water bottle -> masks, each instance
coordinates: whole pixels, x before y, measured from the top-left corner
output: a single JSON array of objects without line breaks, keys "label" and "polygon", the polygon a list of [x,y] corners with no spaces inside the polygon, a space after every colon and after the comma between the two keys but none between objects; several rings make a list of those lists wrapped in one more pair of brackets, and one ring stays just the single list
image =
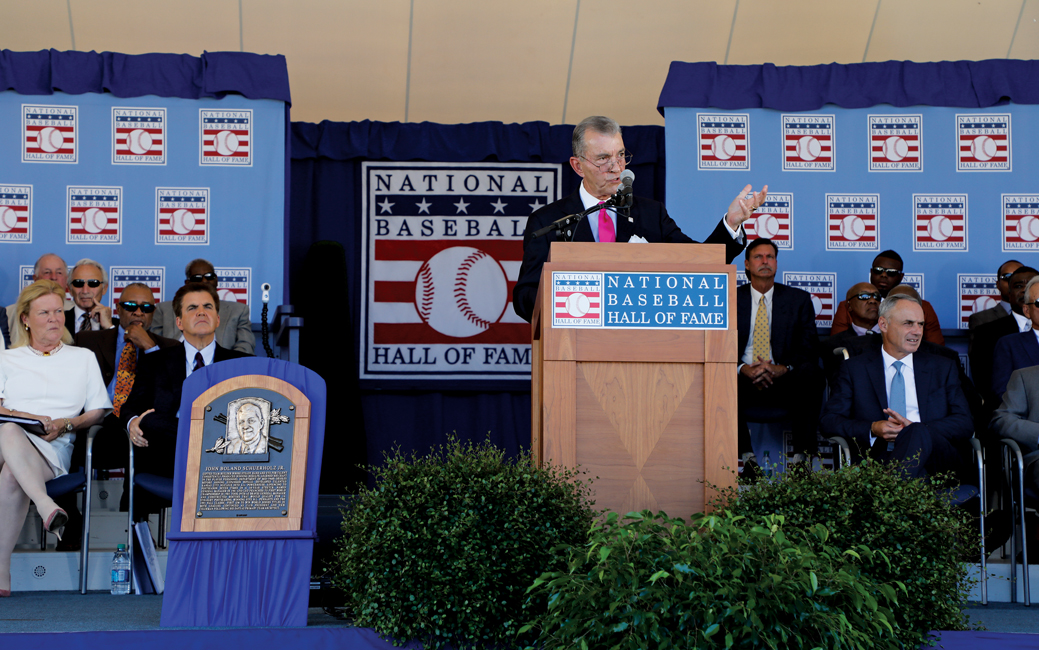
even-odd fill
[{"label": "water bottle", "polygon": [[770,458],[770,454],[769,450],[764,450],[764,457],[763,461],[765,477],[768,479],[772,479],[773,477],[774,469]]},{"label": "water bottle", "polygon": [[111,577],[111,594],[116,595],[127,595],[130,591],[130,562],[129,555],[124,544],[119,544],[113,558]]}]

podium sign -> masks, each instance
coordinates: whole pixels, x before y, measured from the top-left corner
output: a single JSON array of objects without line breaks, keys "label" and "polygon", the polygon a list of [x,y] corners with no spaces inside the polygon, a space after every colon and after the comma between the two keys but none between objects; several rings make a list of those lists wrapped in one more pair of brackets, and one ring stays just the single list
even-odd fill
[{"label": "podium sign", "polygon": [[300,530],[309,432],[310,402],[297,388],[279,379],[257,375],[245,375],[221,382],[204,392],[193,402],[182,517],[181,531]]}]

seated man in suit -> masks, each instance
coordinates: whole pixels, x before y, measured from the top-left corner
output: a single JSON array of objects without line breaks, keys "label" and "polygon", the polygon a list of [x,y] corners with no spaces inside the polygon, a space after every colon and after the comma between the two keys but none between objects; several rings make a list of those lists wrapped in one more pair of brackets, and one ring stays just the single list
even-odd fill
[{"label": "seated man in suit", "polygon": [[1010,376],[1001,404],[995,412],[990,427],[991,432],[999,438],[1011,438],[1017,442],[1024,456],[1024,479],[1027,487],[1039,490],[1039,453],[1039,367],[1032,366],[1015,370]]},{"label": "seated man in suit", "polygon": [[1001,338],[1008,335],[1031,331],[1032,321],[1024,315],[1025,290],[1032,278],[1039,276],[1039,271],[1032,267],[1022,266],[1014,271],[1009,279],[1009,302],[1011,310],[1011,318],[1001,318],[979,326],[975,331],[969,355],[971,375],[982,396],[989,417],[1002,400],[1002,393],[993,391],[995,349]]},{"label": "seated man in suit", "polygon": [[823,410],[821,429],[827,435],[845,437],[853,447],[875,459],[889,461],[910,461],[905,471],[912,478],[948,471],[959,472],[964,466],[956,444],[970,438],[973,430],[970,413],[958,378],[957,364],[949,359],[917,350],[923,341],[924,313],[921,303],[911,296],[891,295],[881,305],[879,319],[883,344],[848,360],[842,365],[834,388]]},{"label": "seated man in suit", "polygon": [[1025,288],[1025,298],[1022,302],[1022,313],[1031,323],[1031,330],[1006,335],[998,340],[993,357],[992,393],[1001,397],[1006,390],[1011,373],[1017,369],[1039,365],[1039,308],[1036,304],[1039,299],[1039,275],[1029,281]]},{"label": "seated man in suit", "polygon": [[999,319],[1011,317],[1009,281],[1012,273],[1022,266],[1018,260],[1007,260],[997,269],[996,282],[996,288],[1000,294],[1001,300],[991,307],[971,314],[969,318],[969,352],[973,343],[975,331],[980,326]]},{"label": "seated man in suit", "polygon": [[[877,255],[870,269],[870,281],[878,290],[882,299],[886,297],[893,288],[900,285],[904,276],[903,269],[903,262],[899,254],[892,250],[886,250]],[[938,318],[930,302],[921,300],[926,322],[924,334],[925,340],[940,345],[945,344]],[[850,328],[851,321],[847,301],[842,301],[837,307],[831,329],[831,335],[840,333]]]},{"label": "seated man in suit", "polygon": [[[513,293],[513,307],[518,316],[529,322],[532,317],[543,265],[547,260],[551,242],[558,240],[555,231],[534,239],[533,233],[568,215],[580,213],[611,198],[621,185],[620,176],[631,159],[631,153],[625,150],[620,128],[616,121],[606,117],[596,116],[584,119],[575,128],[572,140],[571,168],[583,179],[578,191],[536,211],[528,218],[524,234],[523,261]],[[576,226],[573,241],[627,243],[636,236],[645,241],[657,243],[697,243],[683,233],[661,203],[635,196],[629,213],[619,217],[614,208],[603,208],[585,218]],[[731,262],[743,248],[745,241],[742,225],[766,199],[767,185],[758,193],[751,193],[752,185],[747,185],[730,205],[726,214],[705,242],[726,245],[726,263]]]},{"label": "seated man in suit", "polygon": [[68,285],[68,290],[73,298],[73,306],[65,311],[65,326],[74,338],[78,332],[106,330],[113,328],[116,322],[113,321],[111,308],[100,303],[107,289],[108,274],[101,264],[91,259],[83,258],[77,262],[72,271]]},{"label": "seated man in suit", "polygon": [[172,301],[178,329],[183,333],[183,342],[146,355],[141,359],[132,389],[120,411],[120,421],[135,448],[135,471],[169,477],[173,476],[178,421],[182,384],[191,373],[207,365],[225,360],[249,356],[239,351],[226,349],[217,344],[216,332],[220,323],[218,294],[211,284],[189,282],[178,289]]},{"label": "seated man in suit", "polygon": [[[225,348],[242,352],[247,356],[253,356],[255,348],[255,339],[247,305],[234,301],[219,300],[220,325],[215,334],[217,343]],[[171,302],[162,302],[158,306],[150,331],[171,338],[182,338],[176,324],[176,316]],[[205,259],[195,259],[188,264],[185,270],[186,274],[185,284],[201,282],[210,285],[216,291],[218,287],[218,278],[213,265]]]},{"label": "seated man in suit", "polygon": [[846,293],[846,302],[851,320],[851,328],[830,336],[821,345],[821,355],[827,380],[830,385],[834,383],[838,370],[844,354],[837,355],[836,350],[849,347],[852,340],[860,336],[880,334],[878,319],[881,296],[878,289],[868,282],[854,284]]},{"label": "seated man in suit", "polygon": [[[58,255],[50,253],[39,256],[34,266],[33,281],[48,279],[56,282],[67,291],[68,268],[64,260]],[[5,307],[7,319],[3,326],[3,333],[6,345],[10,345],[11,340],[10,333],[20,324],[16,323],[15,303]],[[72,309],[73,303],[66,295],[65,310]]]},{"label": "seated man in suit", "polygon": [[748,407],[765,407],[790,409],[792,414],[794,452],[800,454],[813,454],[817,452],[817,428],[823,390],[822,379],[818,367],[818,338],[815,323],[815,313],[810,294],[803,290],[775,282],[778,248],[770,239],[760,238],[750,243],[745,252],[745,267],[749,283],[737,288],[737,311],[738,349],[741,353],[741,362],[738,366],[738,418],[739,452],[746,460],[752,452],[745,414]]}]

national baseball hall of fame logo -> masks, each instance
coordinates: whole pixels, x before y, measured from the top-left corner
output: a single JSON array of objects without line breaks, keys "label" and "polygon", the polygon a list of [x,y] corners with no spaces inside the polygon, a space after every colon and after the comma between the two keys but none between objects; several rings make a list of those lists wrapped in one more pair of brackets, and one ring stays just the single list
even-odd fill
[{"label": "national baseball hall of fame logo", "polygon": [[183,244],[208,245],[210,231],[209,188],[161,188],[156,188],[156,244]]},{"label": "national baseball hall of fame logo", "polygon": [[748,242],[760,238],[767,238],[772,240],[779,250],[793,250],[793,193],[769,193],[766,199],[751,218],[747,220],[744,224]]},{"label": "national baseball hall of fame logo", "polygon": [[729,169],[750,170],[749,114],[697,114],[698,137],[700,145],[699,149],[698,166],[699,170]]},{"label": "national baseball hall of fame logo", "polygon": [[960,307],[959,312],[958,329],[969,329],[969,319],[972,314],[993,307],[1002,299],[996,285],[996,276],[992,274],[957,274],[957,283]]},{"label": "national baseball hall of fame logo", "polygon": [[1001,194],[1003,219],[1002,248],[1004,252],[1039,250],[1039,195],[1017,195]]},{"label": "national baseball hall of fame logo", "polygon": [[528,380],[531,368],[531,326],[515,314],[511,298],[523,257],[522,240],[528,214],[558,199],[561,168],[558,164],[484,163],[366,163],[362,164],[363,210],[361,379]]},{"label": "national baseball hall of fame logo", "polygon": [[787,171],[835,171],[834,129],[835,115],[789,115],[785,114],[781,117],[783,132],[784,151],[782,170]]},{"label": "national baseball hall of fame logo", "polygon": [[826,194],[826,250],[879,250],[879,194],[864,194],[846,195]]},{"label": "national baseball hall of fame logo", "polygon": [[164,290],[164,281],[165,267],[143,267],[111,266],[109,270],[109,282],[110,288],[109,305],[114,307],[121,298],[122,291],[128,285],[134,283],[143,283],[151,289],[156,303],[161,302]]},{"label": "national baseball hall of fame logo", "polygon": [[973,115],[956,115],[956,131],[958,157],[956,171],[1012,171],[1011,126],[1011,114],[975,114]]},{"label": "national baseball hall of fame logo", "polygon": [[65,163],[77,164],[79,134],[78,129],[78,106],[27,105],[22,104],[22,162]]},{"label": "national baseball hall of fame logo", "polygon": [[216,267],[215,271],[218,278],[218,292],[220,300],[231,302],[237,302],[248,305],[251,285],[251,268],[237,267]]},{"label": "national baseball hall of fame logo", "polygon": [[8,242],[31,243],[32,239],[32,185],[16,185],[0,183],[0,242]]},{"label": "national baseball hall of fame logo", "polygon": [[836,273],[817,273],[783,272],[783,283],[789,286],[799,288],[811,294],[811,299],[815,314],[816,327],[828,328],[832,326],[836,305],[838,301],[835,297]]},{"label": "national baseball hall of fame logo", "polygon": [[869,171],[923,171],[922,130],[923,115],[869,115],[868,119],[870,146],[869,163]]},{"label": "national baseball hall of fame logo", "polygon": [[251,109],[231,110],[212,110],[200,109],[200,166],[252,166],[253,156],[252,137],[253,113]]},{"label": "national baseball hall of fame logo", "polygon": [[914,251],[968,251],[967,232],[968,203],[966,194],[948,195],[931,195],[913,194]]},{"label": "national baseball hall of fame logo", "polygon": [[112,128],[112,138],[113,164],[150,165],[166,165],[166,108],[123,108],[113,107],[112,112],[113,123]]},{"label": "national baseball hall of fame logo", "polygon": [[121,244],[123,219],[122,204],[122,187],[91,187],[67,186],[67,197],[66,243]]}]

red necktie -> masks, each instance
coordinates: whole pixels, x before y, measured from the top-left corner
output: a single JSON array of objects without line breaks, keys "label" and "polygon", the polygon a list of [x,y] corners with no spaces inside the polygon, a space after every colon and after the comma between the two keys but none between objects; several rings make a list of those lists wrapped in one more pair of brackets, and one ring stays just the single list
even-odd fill
[{"label": "red necktie", "polygon": [[[599,242],[604,243],[611,243],[616,241],[615,227],[605,207],[599,210]],[[604,202],[600,202],[599,205],[604,205]]]}]

